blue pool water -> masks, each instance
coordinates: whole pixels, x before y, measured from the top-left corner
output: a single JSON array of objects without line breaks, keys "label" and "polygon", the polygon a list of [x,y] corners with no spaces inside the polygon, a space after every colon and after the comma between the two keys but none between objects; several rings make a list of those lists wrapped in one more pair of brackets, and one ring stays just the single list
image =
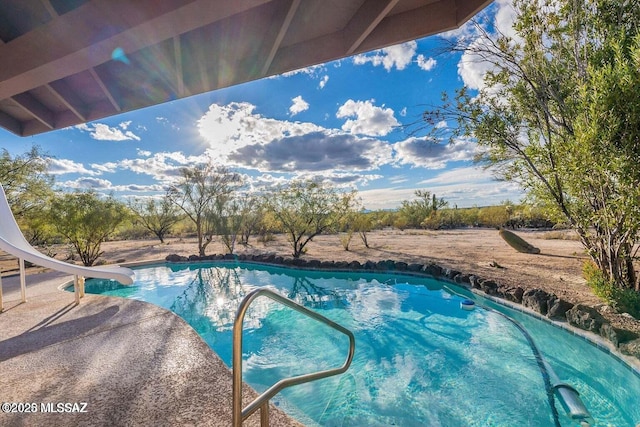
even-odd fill
[{"label": "blue pool water", "polygon": [[[531,348],[521,331],[500,314],[479,307],[471,311],[462,310],[459,305],[463,298],[448,290],[450,286],[435,280],[408,276],[356,273],[315,272],[235,263],[214,263],[210,264],[152,266],[136,270],[136,283],[132,286],[122,286],[110,281],[91,280],[86,283],[86,292],[144,300],[172,310],[186,320],[230,367],[233,320],[238,306],[244,296],[257,287],[267,286],[352,330],[356,337],[356,353],[352,366],[346,374],[287,389],[277,396],[276,404],[308,426],[554,426],[554,419],[542,375]],[[243,379],[259,391],[263,391],[281,378],[340,366],[346,355],[349,341],[340,334],[266,298],[258,298],[250,308],[245,319]],[[549,363],[561,379],[577,389],[598,426],[633,427],[640,421],[640,378],[622,363],[583,340],[537,319],[499,306],[494,306],[525,326]],[[572,425],[557,401],[560,425]]]}]

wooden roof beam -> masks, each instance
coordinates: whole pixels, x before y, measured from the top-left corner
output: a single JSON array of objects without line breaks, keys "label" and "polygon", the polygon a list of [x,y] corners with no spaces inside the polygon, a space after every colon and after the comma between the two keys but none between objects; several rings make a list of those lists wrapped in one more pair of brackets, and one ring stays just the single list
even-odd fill
[{"label": "wooden roof beam", "polygon": [[50,129],[54,129],[55,125],[54,114],[35,98],[28,93],[22,93],[14,96],[11,99],[24,110],[34,117],[38,121]]},{"label": "wooden roof beam", "polygon": [[122,108],[113,95],[102,79],[97,73],[94,68],[90,68],[89,71],[91,75],[94,79],[117,112],[121,112]]},{"label": "wooden roof beam", "polygon": [[[0,56],[3,60],[3,65],[0,69],[0,100],[76,73],[95,67],[112,59],[112,52],[118,47],[126,54],[131,53],[217,21],[222,20],[265,3],[271,0],[245,0],[223,1],[197,0],[175,0],[171,2],[159,2],[155,0],[93,0],[10,42],[0,46]],[[176,2],[183,5],[175,7]]]},{"label": "wooden roof beam", "polygon": [[80,100],[73,91],[68,88],[62,81],[56,81],[44,86],[69,110],[79,119],[83,121],[87,121],[86,109]]},{"label": "wooden roof beam", "polygon": [[376,27],[388,14],[400,0],[366,0],[349,22],[343,31],[345,39],[345,43],[348,47],[346,54],[351,56],[356,50],[371,33]]},{"label": "wooden roof beam", "polygon": [[282,41],[288,30],[298,8],[302,0],[291,0],[284,16],[277,35],[274,41],[267,57],[263,65],[261,72],[261,77],[267,74],[277,52],[281,45]]}]

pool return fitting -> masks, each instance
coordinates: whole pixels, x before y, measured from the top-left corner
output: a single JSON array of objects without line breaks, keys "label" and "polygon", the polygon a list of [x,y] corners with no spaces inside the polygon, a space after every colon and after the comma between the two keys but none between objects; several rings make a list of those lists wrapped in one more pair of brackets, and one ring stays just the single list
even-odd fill
[{"label": "pool return fitting", "polygon": [[[269,427],[269,400],[284,388],[344,373],[349,367],[353,359],[355,350],[355,337],[351,331],[325,317],[271,290],[264,288],[258,288],[247,295],[240,304],[234,321],[233,334],[232,370],[233,374],[232,421],[232,427],[241,427],[244,420],[260,408],[260,427]],[[274,384],[259,396],[244,409],[242,407],[242,349],[243,323],[246,312],[252,302],[259,296],[265,296],[326,325],[349,337],[349,349],[347,357],[344,363],[341,367],[283,379]]]}]

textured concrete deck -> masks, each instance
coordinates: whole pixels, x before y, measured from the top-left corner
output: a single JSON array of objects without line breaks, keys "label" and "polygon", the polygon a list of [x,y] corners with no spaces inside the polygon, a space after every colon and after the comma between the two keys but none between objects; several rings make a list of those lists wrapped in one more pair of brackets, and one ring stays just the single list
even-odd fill
[{"label": "textured concrete deck", "polygon": [[[86,295],[79,306],[74,305],[74,294],[57,289],[60,285],[72,279],[58,272],[27,276],[27,304],[20,303],[19,277],[3,278],[5,312],[0,313],[0,402],[37,403],[37,413],[0,413],[0,426],[188,426],[231,426],[232,373],[189,325],[173,313],[153,305],[139,301],[93,295]],[[86,403],[86,413],[42,413],[40,403]],[[272,406],[270,413],[272,426],[297,426],[301,425]],[[257,394],[246,386],[243,399],[245,405]],[[258,412],[245,422],[246,426],[259,426]]]}]

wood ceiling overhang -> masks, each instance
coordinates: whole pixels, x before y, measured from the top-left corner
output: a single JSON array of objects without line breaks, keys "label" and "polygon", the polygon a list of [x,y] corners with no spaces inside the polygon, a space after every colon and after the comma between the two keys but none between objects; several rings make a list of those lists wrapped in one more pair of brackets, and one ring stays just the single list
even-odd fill
[{"label": "wood ceiling overhang", "polygon": [[0,126],[18,135],[27,136],[62,128],[177,99],[373,50],[457,28],[491,2],[486,0],[132,0],[2,0],[0,4]]}]

